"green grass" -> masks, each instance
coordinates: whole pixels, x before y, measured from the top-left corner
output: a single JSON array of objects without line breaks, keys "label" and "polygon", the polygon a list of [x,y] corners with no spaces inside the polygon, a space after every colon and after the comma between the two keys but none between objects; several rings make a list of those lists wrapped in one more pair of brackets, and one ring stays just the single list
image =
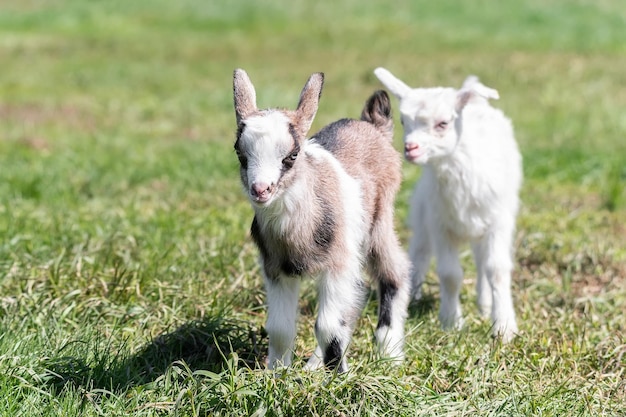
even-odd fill
[{"label": "green grass", "polygon": [[[370,1],[342,0],[329,4],[301,0],[145,1],[14,0],[0,3],[0,363],[0,416],[308,415],[621,415],[626,413],[626,348],[623,306],[626,302],[626,72],[626,10],[619,0],[487,1]],[[327,80],[313,131],[336,118],[358,115],[367,96],[380,86],[371,70],[383,65],[414,86],[457,85],[471,72],[501,92],[498,104],[512,118],[524,157],[525,177],[516,243],[515,304],[522,334],[507,347],[490,340],[488,323],[480,319],[473,303],[474,269],[468,252],[463,257],[467,282],[462,297],[468,325],[460,332],[443,333],[437,323],[438,291],[434,274],[428,276],[425,301],[410,307],[406,363],[396,369],[377,357],[372,344],[376,305],[373,295],[360,322],[349,354],[350,370],[345,376],[300,369],[314,347],[313,324],[317,305],[313,282],[304,285],[294,368],[274,375],[262,369],[268,339],[264,331],[264,292],[248,227],[253,214],[240,188],[233,145],[232,70],[243,66],[256,84],[259,105],[293,107],[310,72],[325,71]],[[397,225],[404,246],[410,233],[405,225],[408,198],[420,169],[404,164],[405,180],[397,201]],[[400,128],[398,123],[395,144],[400,149]]]}]

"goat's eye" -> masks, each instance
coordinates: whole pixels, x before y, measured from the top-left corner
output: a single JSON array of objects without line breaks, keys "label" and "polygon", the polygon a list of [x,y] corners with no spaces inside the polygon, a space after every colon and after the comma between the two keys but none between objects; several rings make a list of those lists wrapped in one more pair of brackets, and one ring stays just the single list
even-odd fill
[{"label": "goat's eye", "polygon": [[240,164],[244,169],[247,168],[247,158],[243,155],[242,155],[240,151],[236,149],[235,151]]},{"label": "goat's eye", "polygon": [[282,162],[287,168],[291,168],[294,164],[298,156],[298,151],[292,151],[288,156],[284,158]]},{"label": "goat's eye", "polygon": [[441,121],[437,123],[435,127],[436,130],[441,131],[445,130],[448,126],[449,122],[445,121]]}]

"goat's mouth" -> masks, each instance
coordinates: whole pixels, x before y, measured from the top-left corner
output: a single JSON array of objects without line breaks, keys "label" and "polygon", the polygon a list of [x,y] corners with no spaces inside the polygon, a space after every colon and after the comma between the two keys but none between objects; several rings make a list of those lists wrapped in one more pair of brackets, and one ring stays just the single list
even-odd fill
[{"label": "goat's mouth", "polygon": [[267,207],[273,202],[276,195],[275,191],[267,192],[259,195],[255,195],[252,193],[249,194],[249,199],[251,200],[252,204],[258,207]]},{"label": "goat's mouth", "polygon": [[265,194],[256,196],[250,195],[250,200],[251,198],[252,202],[260,206],[263,206],[268,205],[273,196],[273,192],[272,194],[268,193],[269,194]]},{"label": "goat's mouth", "polygon": [[421,148],[409,149],[405,147],[404,157],[405,155],[406,160],[412,163],[419,164],[425,164],[428,158],[427,151]]}]

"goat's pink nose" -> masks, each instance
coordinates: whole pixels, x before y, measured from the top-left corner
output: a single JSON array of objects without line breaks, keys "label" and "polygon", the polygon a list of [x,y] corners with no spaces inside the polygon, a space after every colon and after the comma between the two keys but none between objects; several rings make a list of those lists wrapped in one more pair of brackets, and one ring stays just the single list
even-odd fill
[{"label": "goat's pink nose", "polygon": [[271,186],[269,184],[262,182],[258,182],[260,183],[253,183],[251,187],[251,194],[255,197],[263,197],[264,195],[269,193],[270,191]]},{"label": "goat's pink nose", "polygon": [[405,145],[405,149],[406,151],[410,151],[418,149],[419,147],[418,143],[406,143]]}]

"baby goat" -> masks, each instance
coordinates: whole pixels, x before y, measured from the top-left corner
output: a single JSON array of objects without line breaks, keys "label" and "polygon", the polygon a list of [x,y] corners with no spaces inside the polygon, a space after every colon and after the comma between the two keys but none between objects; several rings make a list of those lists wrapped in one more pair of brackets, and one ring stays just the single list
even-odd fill
[{"label": "baby goat", "polygon": [[513,238],[519,202],[518,197],[522,179],[521,157],[516,144],[511,123],[500,110],[491,107],[487,100],[499,98],[497,91],[482,85],[476,77],[468,77],[460,90],[449,88],[411,88],[383,68],[377,68],[374,75],[399,99],[401,118],[404,128],[405,157],[410,162],[424,166],[422,176],[415,189],[411,202],[410,222],[414,232],[409,252],[414,265],[413,276],[413,292],[416,299],[421,298],[421,290],[433,251],[436,257],[441,297],[439,318],[444,328],[460,327],[463,323],[459,295],[463,277],[458,252],[460,243],[470,241],[477,270],[477,292],[478,304],[482,314],[490,314],[493,322],[493,334],[501,336],[503,341],[509,341],[518,330],[511,295],[511,271],[513,267]]},{"label": "baby goat", "polygon": [[392,146],[393,124],[389,99],[385,91],[377,91],[367,102],[360,120],[343,119],[326,126],[311,139],[306,137],[316,113],[323,84],[323,73],[312,74],[304,87],[296,110],[257,109],[255,90],[245,71],[239,69],[234,72],[234,104],[238,129],[235,149],[240,162],[241,181],[255,213],[250,232],[260,252],[267,294],[268,312],[266,327],[269,337],[269,368],[291,364],[298,306],[298,295],[301,277],[318,277],[319,309],[315,330],[318,346],[306,367],[311,368],[325,367],[346,371],[345,352],[367,297],[361,269],[366,266],[378,285],[379,308],[376,335],[381,353],[397,360],[403,359],[404,324],[410,295],[409,261],[400,246],[393,228],[394,199],[401,181],[401,158]]}]

